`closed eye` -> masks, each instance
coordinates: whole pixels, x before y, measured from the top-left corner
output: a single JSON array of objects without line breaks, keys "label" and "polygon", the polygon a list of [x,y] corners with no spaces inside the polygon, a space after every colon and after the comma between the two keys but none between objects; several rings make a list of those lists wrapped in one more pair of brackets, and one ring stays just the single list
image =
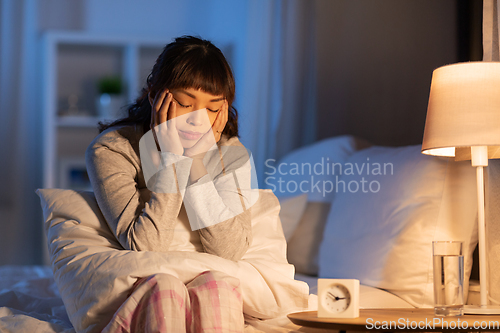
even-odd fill
[{"label": "closed eye", "polygon": [[184,108],[188,108],[192,106],[193,105],[184,105],[182,104],[178,101],[174,99],[180,106]]},{"label": "closed eye", "polygon": [[[179,105],[180,106],[183,108],[189,108],[193,106],[191,105],[185,105],[179,102],[178,100],[174,99]],[[220,108],[215,110],[214,110],[207,108],[207,110],[211,112],[216,113],[220,110]]]}]

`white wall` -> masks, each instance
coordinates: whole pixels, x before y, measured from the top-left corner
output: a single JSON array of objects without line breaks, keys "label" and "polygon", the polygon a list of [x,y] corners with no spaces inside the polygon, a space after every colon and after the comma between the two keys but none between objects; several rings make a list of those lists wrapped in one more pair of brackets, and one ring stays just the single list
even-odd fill
[{"label": "white wall", "polygon": [[354,134],[380,145],[395,145],[418,144],[422,138],[432,71],[437,67],[458,61],[458,37],[457,0],[430,1],[426,0],[334,0],[317,0],[317,26],[318,106],[318,138],[344,134]]},{"label": "white wall", "polygon": [[[233,44],[236,53],[234,59],[241,59],[244,52],[247,30],[247,13],[249,5],[248,1],[208,0],[209,1],[189,0],[177,1],[151,0],[146,3],[142,1],[132,0],[87,0],[85,8],[85,31],[91,33],[142,36],[152,36],[169,40],[180,35],[194,35],[211,40],[217,45],[222,47],[228,44]],[[235,63],[235,72],[240,70],[240,63]]]}]

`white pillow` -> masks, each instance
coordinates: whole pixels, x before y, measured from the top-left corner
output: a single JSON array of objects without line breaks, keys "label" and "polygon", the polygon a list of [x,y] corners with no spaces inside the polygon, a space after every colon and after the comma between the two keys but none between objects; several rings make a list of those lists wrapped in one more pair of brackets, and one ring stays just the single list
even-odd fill
[{"label": "white pillow", "polygon": [[344,163],[348,157],[358,150],[369,146],[366,141],[351,136],[345,135],[322,140],[312,144],[295,150],[288,154],[279,161],[273,160],[266,161],[265,175],[264,182],[267,188],[271,189],[279,198],[294,196],[305,193],[308,193],[308,201],[326,202],[330,203],[334,197],[334,192],[328,192],[328,187],[323,192],[323,184],[327,181],[331,181],[334,177],[330,169],[326,168],[333,163]]},{"label": "white pillow", "polygon": [[279,214],[283,229],[283,232],[286,240],[289,241],[296,229],[305,210],[307,202],[307,194],[303,194],[297,196],[281,199],[279,199],[280,203],[281,209]]},{"label": "white pillow", "polygon": [[[331,167],[332,163],[344,163],[348,157],[358,150],[369,146],[368,142],[352,136],[346,135],[322,140],[295,150],[285,156],[278,162],[271,160],[266,161],[266,165],[264,182],[279,198],[282,203],[288,198],[303,194],[307,195],[307,203],[302,214],[296,216],[300,221],[282,219],[284,232],[288,243],[287,252],[288,259],[295,267],[297,272],[316,276],[318,272],[318,254],[327,215],[335,193],[329,192],[327,188],[335,177],[327,166]],[[323,184],[327,189],[323,194]],[[294,232],[288,233],[293,228]],[[300,187],[302,183],[302,191]]]},{"label": "white pillow", "polygon": [[[354,154],[347,162],[343,175],[339,177],[336,196],[329,214],[323,240],[320,247],[320,277],[343,278],[357,278],[364,284],[388,290],[416,307],[432,307],[433,302],[432,240],[459,240],[464,242],[465,275],[464,290],[467,291],[472,262],[472,254],[477,242],[475,170],[468,161],[456,162],[451,159],[428,156],[421,154],[419,145],[398,148],[372,147]],[[350,165],[355,175],[347,175]],[[373,175],[379,171],[382,175]]]},{"label": "white pillow", "polygon": [[313,276],[317,276],[319,268],[318,259],[319,249],[331,204],[324,202],[308,202],[304,212],[291,238],[287,242],[287,257],[289,262],[295,266],[296,272]]},{"label": "white pillow", "polygon": [[186,283],[202,272],[208,270],[216,270],[238,278],[242,292],[244,313],[256,318],[267,319],[283,315],[290,312],[307,310],[308,305],[308,286],[303,282],[293,280],[295,268],[286,262],[286,245],[278,215],[279,211],[279,202],[270,190],[259,190],[259,200],[251,207],[253,240],[247,252],[241,260],[236,262],[205,253],[182,251],[164,253],[148,251],[139,252],[123,250],[111,232],[98,207],[93,193],[56,189],[37,190],[41,199],[49,248],[49,252],[55,280],[71,321],[77,332],[100,332],[111,319],[115,312],[128,296],[136,281],[140,278],[159,273],[167,273],[175,276]]}]

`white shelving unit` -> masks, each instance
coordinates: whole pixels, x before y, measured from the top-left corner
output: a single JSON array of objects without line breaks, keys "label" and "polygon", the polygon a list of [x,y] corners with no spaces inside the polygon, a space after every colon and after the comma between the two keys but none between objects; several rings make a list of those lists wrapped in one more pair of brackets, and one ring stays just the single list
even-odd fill
[{"label": "white shelving unit", "polygon": [[[53,188],[65,186],[72,187],[63,179],[68,171],[67,167],[82,164],[86,147],[98,133],[97,124],[100,119],[97,115],[94,104],[97,94],[97,81],[104,76],[120,75],[124,84],[127,102],[134,101],[157,57],[171,38],[154,39],[117,36],[99,36],[73,32],[49,32],[43,36],[44,53],[43,84],[44,140],[44,188]],[[74,115],[63,115],[65,107],[64,100],[71,94],[78,97],[77,109],[81,112]]]}]

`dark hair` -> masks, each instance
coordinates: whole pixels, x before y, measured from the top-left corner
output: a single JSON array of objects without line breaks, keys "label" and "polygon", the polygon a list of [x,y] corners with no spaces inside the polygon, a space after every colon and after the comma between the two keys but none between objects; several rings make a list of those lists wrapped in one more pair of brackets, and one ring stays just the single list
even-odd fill
[{"label": "dark hair", "polygon": [[158,93],[166,89],[183,89],[190,88],[199,89],[210,94],[224,96],[228,102],[228,121],[222,133],[229,137],[238,136],[238,115],[236,110],[231,106],[235,96],[235,83],[232,71],[221,51],[209,41],[191,36],[182,36],[167,45],[157,59],[153,68],[147,79],[146,85],[142,90],[140,95],[135,102],[128,107],[128,116],[109,123],[100,122],[98,127],[100,132],[114,126],[126,124],[142,124],[144,133],[150,130],[151,114],[151,106],[148,99],[148,93],[153,98]]}]

